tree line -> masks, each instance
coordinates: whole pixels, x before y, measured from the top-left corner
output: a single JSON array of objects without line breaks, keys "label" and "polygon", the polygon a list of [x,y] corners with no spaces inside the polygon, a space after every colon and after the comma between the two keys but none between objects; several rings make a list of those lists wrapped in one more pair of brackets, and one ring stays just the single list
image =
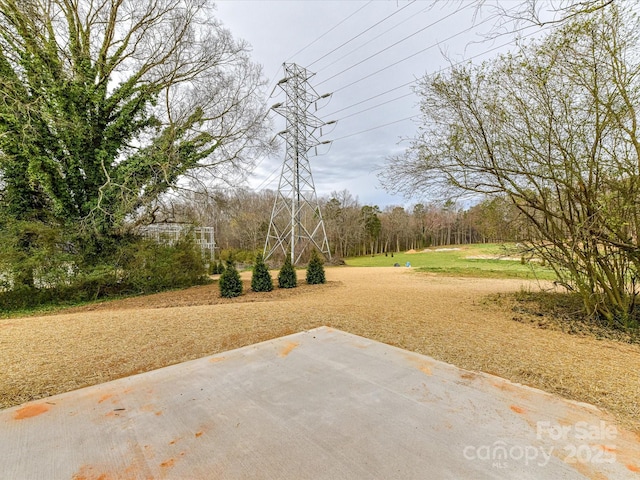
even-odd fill
[{"label": "tree line", "polygon": [[[442,245],[512,241],[520,241],[526,238],[527,231],[520,215],[506,199],[498,198],[486,199],[471,206],[462,206],[451,200],[441,203],[417,203],[406,208],[402,206],[388,206],[381,209],[376,205],[361,204],[347,189],[320,197],[319,202],[332,256],[338,259],[353,256],[396,252]],[[264,248],[275,192],[270,190],[257,192],[245,189],[189,191],[166,200],[156,212],[156,222],[182,223],[214,227],[218,255],[226,257],[232,252],[238,259],[249,258]]]}]

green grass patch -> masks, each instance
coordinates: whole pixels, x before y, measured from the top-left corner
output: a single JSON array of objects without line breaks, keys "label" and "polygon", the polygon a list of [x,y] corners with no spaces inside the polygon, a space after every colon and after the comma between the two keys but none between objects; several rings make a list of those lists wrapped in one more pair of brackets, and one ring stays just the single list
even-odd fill
[{"label": "green grass patch", "polygon": [[555,272],[535,261],[526,261],[523,265],[516,245],[488,244],[469,245],[431,248],[415,253],[398,253],[359,257],[353,257],[345,260],[347,265],[365,267],[393,267],[396,263],[402,268],[406,268],[408,262],[414,270],[448,275],[493,278],[513,278],[555,280]]}]

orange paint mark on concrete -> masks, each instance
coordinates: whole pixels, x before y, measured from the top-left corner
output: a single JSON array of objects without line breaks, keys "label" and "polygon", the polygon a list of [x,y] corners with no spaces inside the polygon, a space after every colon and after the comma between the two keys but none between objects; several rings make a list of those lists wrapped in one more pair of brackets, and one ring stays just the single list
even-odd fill
[{"label": "orange paint mark on concrete", "polygon": [[217,363],[225,360],[225,357],[215,357],[208,360],[212,363]]},{"label": "orange paint mark on concrete", "polygon": [[464,372],[460,374],[460,377],[463,379],[472,380],[470,379],[475,379],[477,376],[478,375],[472,372]]},{"label": "orange paint mark on concrete", "polygon": [[113,397],[113,394],[106,394],[102,396],[101,396],[99,400],[98,401],[99,404],[102,403],[107,400]]},{"label": "orange paint mark on concrete", "polygon": [[497,388],[503,391],[504,392],[514,392],[518,390],[515,385],[512,384],[508,382],[494,382],[492,385]]},{"label": "orange paint mark on concrete", "polygon": [[161,411],[156,411],[155,414],[156,416],[160,416],[164,413]]},{"label": "orange paint mark on concrete", "polygon": [[201,431],[199,431],[195,433],[195,437],[197,438],[203,435],[203,432]]},{"label": "orange paint mark on concrete", "polygon": [[632,464],[627,464],[626,466],[628,470],[632,471],[633,472],[640,472],[640,467]]},{"label": "orange paint mark on concrete", "polygon": [[169,468],[173,467],[175,463],[175,459],[172,458],[168,460],[161,463],[160,466],[163,468]]},{"label": "orange paint mark on concrete", "polygon": [[288,356],[290,352],[294,350],[295,348],[299,346],[299,342],[290,342],[285,345],[285,347],[279,352],[279,357],[284,358]]},{"label": "orange paint mark on concrete", "polygon": [[20,420],[37,416],[44,413],[48,411],[50,407],[48,405],[41,403],[43,404],[37,404],[27,405],[23,407],[15,412],[13,418],[16,420]]},{"label": "orange paint mark on concrete", "polygon": [[432,374],[432,363],[431,363],[413,355],[406,355],[407,360],[413,364],[416,368],[425,374],[431,376]]},{"label": "orange paint mark on concrete", "polygon": [[72,480],[109,480],[110,477],[105,473],[98,474],[93,472],[93,467],[85,465],[81,467],[77,473],[73,475]]},{"label": "orange paint mark on concrete", "polygon": [[511,405],[510,408],[510,409],[516,413],[520,414],[524,414],[525,412],[525,410],[524,409],[520,407],[515,405]]}]

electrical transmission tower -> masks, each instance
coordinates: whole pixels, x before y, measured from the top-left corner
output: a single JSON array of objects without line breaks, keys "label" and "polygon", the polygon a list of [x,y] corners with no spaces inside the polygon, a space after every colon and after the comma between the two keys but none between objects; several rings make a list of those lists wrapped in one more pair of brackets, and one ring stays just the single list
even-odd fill
[{"label": "electrical transmission tower", "polygon": [[312,74],[298,65],[284,63],[285,77],[276,84],[285,92],[285,101],[274,105],[272,109],[286,119],[286,129],[278,134],[285,138],[286,150],[281,172],[278,189],[272,212],[264,250],[265,260],[277,252],[290,256],[293,265],[299,263],[304,253],[314,248],[330,259],[330,250],[314,184],[308,153],[319,145],[331,142],[318,140],[322,134],[321,127],[335,122],[323,122],[314,115],[318,100],[328,97],[329,94],[319,96],[308,82]]}]

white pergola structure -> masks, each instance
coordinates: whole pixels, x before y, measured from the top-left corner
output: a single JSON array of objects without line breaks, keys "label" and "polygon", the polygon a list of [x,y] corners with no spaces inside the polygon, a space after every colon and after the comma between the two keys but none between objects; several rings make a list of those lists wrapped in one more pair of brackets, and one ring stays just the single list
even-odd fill
[{"label": "white pergola structure", "polygon": [[167,244],[171,245],[176,243],[180,237],[192,232],[196,245],[199,245],[204,259],[210,262],[214,260],[215,256],[215,250],[214,227],[208,227],[194,226],[191,224],[165,223],[160,224],[152,224],[141,228],[140,231],[143,236],[162,244]]}]

